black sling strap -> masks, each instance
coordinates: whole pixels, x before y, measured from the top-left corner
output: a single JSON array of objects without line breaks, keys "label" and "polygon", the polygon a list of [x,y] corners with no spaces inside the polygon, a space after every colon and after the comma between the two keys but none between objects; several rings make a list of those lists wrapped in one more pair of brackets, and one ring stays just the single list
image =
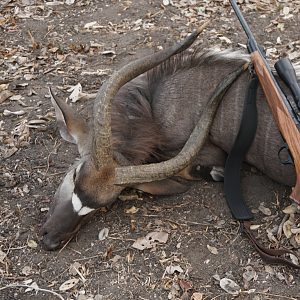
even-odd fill
[{"label": "black sling strap", "polygon": [[297,254],[289,250],[281,249],[269,249],[262,246],[258,243],[250,229],[251,224],[249,220],[253,218],[253,216],[244,199],[242,194],[240,178],[241,165],[244,156],[250,147],[255,136],[257,125],[256,93],[258,85],[258,81],[255,77],[250,79],[247,87],[242,117],[240,127],[235,141],[227,159],[225,168],[224,183],[225,193],[228,204],[235,218],[243,222],[241,224],[242,229],[246,234],[258,252],[262,259],[269,263],[278,264],[283,264],[300,270],[300,265],[297,265],[288,260],[277,257],[280,255],[290,253],[300,258]]},{"label": "black sling strap", "polygon": [[244,156],[250,147],[254,139],[256,131],[257,125],[256,93],[258,85],[258,80],[255,78],[251,78],[247,87],[242,117],[239,130],[232,148],[227,158],[224,177],[224,185],[226,198],[229,206],[235,218],[239,220],[248,220],[254,218],[246,203],[243,197],[241,188],[240,175],[241,166]]}]

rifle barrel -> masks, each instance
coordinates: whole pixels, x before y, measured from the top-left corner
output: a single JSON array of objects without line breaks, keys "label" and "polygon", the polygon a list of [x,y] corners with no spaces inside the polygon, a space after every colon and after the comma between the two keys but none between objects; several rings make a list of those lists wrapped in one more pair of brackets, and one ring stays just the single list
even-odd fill
[{"label": "rifle barrel", "polygon": [[236,0],[230,0],[230,2],[238,18],[248,37],[248,39],[254,39],[254,38],[251,31],[250,30],[247,23],[246,22],[237,5],[235,1]]}]

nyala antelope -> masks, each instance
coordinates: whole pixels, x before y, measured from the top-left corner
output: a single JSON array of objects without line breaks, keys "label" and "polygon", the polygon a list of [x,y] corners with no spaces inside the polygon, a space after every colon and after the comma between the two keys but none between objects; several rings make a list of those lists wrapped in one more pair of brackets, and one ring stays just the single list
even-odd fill
[{"label": "nyala antelope", "polygon": [[[49,211],[44,221],[39,234],[48,250],[60,248],[96,210],[115,201],[125,187],[132,187],[156,195],[162,195],[182,193],[188,190],[189,186],[174,179],[175,175],[191,180],[223,180],[226,156],[233,143],[239,127],[248,77],[247,72],[243,72],[251,60],[248,55],[229,51],[205,51],[197,50],[181,52],[190,46],[207,23],[182,42],[170,48],[133,62],[113,74],[103,85],[97,94],[94,104],[92,127],[71,107],[54,96],[50,89],[51,100],[55,109],[56,119],[62,138],[69,142],[77,144],[80,158],[67,172],[56,192]],[[293,166],[281,165],[276,153],[282,144],[282,139],[261,88],[259,88],[257,97],[258,127],[255,139],[250,149],[245,157],[245,161],[253,165],[276,181],[293,186],[297,177]],[[299,68],[295,71],[300,74]]]}]

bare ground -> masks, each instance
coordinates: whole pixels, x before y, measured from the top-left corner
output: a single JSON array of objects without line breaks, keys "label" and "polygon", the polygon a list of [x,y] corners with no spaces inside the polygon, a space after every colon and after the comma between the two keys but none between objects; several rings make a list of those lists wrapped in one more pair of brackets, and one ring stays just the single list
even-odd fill
[{"label": "bare ground", "polygon": [[[242,290],[253,293],[241,293],[236,299],[298,299],[299,271],[280,266],[271,266],[262,262],[244,235],[239,230],[239,223],[232,218],[224,196],[223,183],[193,182],[189,191],[183,195],[166,197],[155,197],[133,191],[125,192],[134,195],[134,200],[118,201],[111,206],[99,212],[62,251],[46,252],[37,236],[46,209],[64,173],[78,156],[76,147],[63,141],[53,120],[46,117],[46,122],[28,130],[26,126],[16,128],[13,136],[9,133],[19,125],[53,112],[47,93],[47,86],[59,87],[60,96],[65,98],[70,94],[66,88],[81,82],[84,92],[94,93],[111,73],[130,61],[176,43],[209,18],[212,22],[198,40],[199,47],[214,47],[241,49],[241,44],[246,44],[246,37],[230,7],[225,1],[175,2],[164,7],[162,1],[77,1],[73,4],[25,1],[1,1],[0,6],[1,45],[0,60],[0,79],[10,79],[9,90],[23,98],[8,99],[0,104],[1,155],[0,160],[0,250],[0,288],[16,283],[29,285],[35,282],[39,288],[57,292],[65,299],[190,299],[194,292],[194,300],[202,294],[204,299],[230,299],[234,297],[220,288],[218,278],[229,278],[235,281]],[[243,4],[244,14],[258,42],[272,50],[270,58],[276,58],[284,53],[297,53],[299,49],[299,1],[247,1]],[[261,203],[272,211],[268,218],[261,211],[257,212],[253,223],[263,225],[255,232],[263,244],[275,247],[266,234],[267,227],[275,232],[285,214],[281,210],[292,203],[288,198],[291,189],[274,182],[247,164],[243,169],[243,187],[245,198],[251,209],[257,209]],[[0,290],[0,299],[60,299],[47,291],[28,291],[22,286]],[[167,232],[169,237],[166,243],[160,243],[151,249],[141,251],[131,248],[134,240],[158,229]],[[93,100],[79,101],[73,105],[90,120]],[[65,292],[60,291],[59,287],[70,278],[78,279],[78,284]],[[298,248],[296,241],[283,236],[280,240],[281,246]],[[26,114],[22,117],[2,115],[5,109],[12,111],[24,110]],[[98,241],[98,232],[104,228],[109,228],[109,236],[104,241]],[[194,287],[185,294],[179,285],[181,279]],[[292,18],[283,18],[283,8],[289,6]],[[178,269],[172,275],[166,271],[170,264]],[[86,24],[95,21],[101,26],[86,28]],[[139,209],[136,213],[125,213],[133,206]],[[218,253],[213,255],[207,246],[217,248]],[[70,269],[76,263],[78,272]],[[33,248],[30,241],[34,241],[38,244]],[[8,148],[15,154],[8,156]],[[111,51],[106,56],[102,51]],[[253,276],[249,280],[249,269]]]}]

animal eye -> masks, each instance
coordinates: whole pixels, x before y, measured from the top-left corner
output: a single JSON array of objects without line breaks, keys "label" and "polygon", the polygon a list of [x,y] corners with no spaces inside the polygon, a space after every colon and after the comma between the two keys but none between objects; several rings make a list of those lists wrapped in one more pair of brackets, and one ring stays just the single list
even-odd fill
[{"label": "animal eye", "polygon": [[77,174],[80,170],[82,165],[82,163],[78,165],[75,169],[73,175],[73,181],[75,184],[75,181]]},{"label": "animal eye", "polygon": [[76,177],[77,173],[77,169],[75,169],[73,176],[73,182],[75,182]]}]

